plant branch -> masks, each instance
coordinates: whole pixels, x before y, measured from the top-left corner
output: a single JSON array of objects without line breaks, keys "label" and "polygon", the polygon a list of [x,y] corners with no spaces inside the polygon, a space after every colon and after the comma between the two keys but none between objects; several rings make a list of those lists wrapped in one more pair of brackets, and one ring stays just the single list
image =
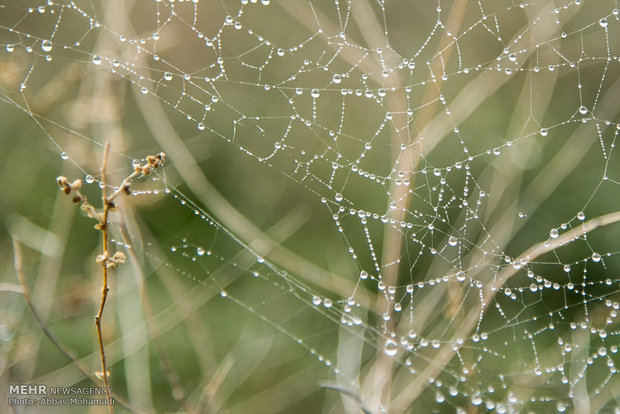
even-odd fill
[{"label": "plant branch", "polygon": [[72,202],[81,204],[81,208],[92,218],[98,221],[94,228],[102,232],[102,254],[97,257],[96,262],[101,264],[102,270],[102,284],[100,305],[95,318],[102,372],[95,374],[103,379],[105,386],[108,405],[110,414],[114,413],[113,403],[109,385],[109,373],[107,368],[104,343],[101,323],[109,290],[108,278],[110,269],[114,268],[117,264],[125,263],[125,253],[117,252],[111,257],[109,250],[109,214],[115,207],[113,200],[121,193],[131,194],[130,187],[131,181],[139,175],[148,175],[155,169],[163,165],[166,155],[162,153],[147,156],[145,165],[138,164],[134,166],[134,171],[122,181],[109,198],[107,192],[107,167],[110,145],[106,142],[101,166],[102,212],[100,213],[92,206],[81,192],[82,181],[78,179],[70,183],[66,177],[58,176],[57,182],[63,192],[68,195],[74,193]]},{"label": "plant branch", "polygon": [[107,161],[109,153],[109,143],[105,143],[103,158],[101,168],[101,173],[103,213],[103,217],[100,223],[100,228],[102,232],[102,253],[104,260],[101,261],[102,268],[103,284],[101,291],[102,294],[99,309],[95,318],[101,361],[102,372],[101,373],[106,389],[106,396],[110,413],[114,413],[111,397],[109,390],[109,377],[107,369],[101,324],[101,320],[103,316],[104,309],[109,289],[108,282],[108,263],[107,259],[109,255],[108,248],[108,219],[110,207],[110,203],[107,198],[106,180],[107,170]]}]

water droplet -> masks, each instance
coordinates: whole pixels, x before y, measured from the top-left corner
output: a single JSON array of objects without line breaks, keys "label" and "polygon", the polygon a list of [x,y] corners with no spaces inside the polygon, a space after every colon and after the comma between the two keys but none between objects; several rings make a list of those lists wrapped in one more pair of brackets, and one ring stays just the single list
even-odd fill
[{"label": "water droplet", "polygon": [[148,89],[146,87],[142,87],[141,89],[141,93],[143,94],[147,94],[148,93]]},{"label": "water droplet", "polygon": [[100,65],[102,62],[102,58],[100,56],[96,55],[95,54],[92,58],[92,62],[96,65]]},{"label": "water droplet", "polygon": [[546,137],[548,134],[548,129],[546,128],[541,128],[539,132],[541,136]]},{"label": "water droplet", "polygon": [[601,255],[599,253],[595,252],[592,255],[592,260],[595,262],[600,262],[601,260]]},{"label": "water droplet", "polygon": [[599,24],[601,27],[606,28],[608,25],[608,20],[606,18],[602,18],[601,20],[600,18]]},{"label": "water droplet", "polygon": [[7,45],[6,46],[6,51],[10,53],[14,51],[14,45],[10,44],[9,44]]},{"label": "water droplet", "polygon": [[205,254],[205,250],[201,247],[198,247],[196,251],[197,255],[202,256]]},{"label": "water droplet", "polygon": [[223,297],[227,297],[228,295],[227,291],[223,290],[220,292],[220,296]]},{"label": "water droplet", "polygon": [[66,152],[62,152],[60,155],[61,159],[65,160],[69,158],[68,154]]},{"label": "water droplet", "polygon": [[367,279],[368,277],[368,272],[364,270],[363,269],[360,273],[360,278],[363,279]]},{"label": "water droplet", "polygon": [[173,76],[172,73],[168,72],[165,72],[163,76],[164,80],[168,81],[172,80]]},{"label": "water droplet", "polygon": [[466,277],[466,274],[464,272],[460,271],[456,274],[456,277],[457,281],[461,282],[465,281]]},{"label": "water droplet", "polygon": [[581,107],[580,105],[579,112],[583,115],[585,115],[588,111],[587,107],[586,107],[582,105]]},{"label": "water droplet", "polygon": [[556,230],[555,228],[551,230],[549,234],[552,239],[554,239],[558,237],[559,236],[559,232],[557,228]]},{"label": "water droplet", "polygon": [[584,212],[582,211],[581,211],[577,214],[577,218],[581,221],[585,220],[586,217]]},{"label": "water droplet", "polygon": [[341,83],[342,79],[342,76],[339,74],[334,74],[332,80],[333,83],[337,84]]},{"label": "water droplet", "polygon": [[471,399],[472,404],[476,406],[479,406],[481,403],[482,405],[482,398],[479,394],[475,394]]},{"label": "water droplet", "polygon": [[343,195],[340,193],[336,193],[335,195],[335,199],[336,201],[341,202],[343,199]]},{"label": "water droplet", "polygon": [[197,125],[197,128],[202,131],[203,130],[204,130],[206,126],[205,125],[203,122],[199,122]]},{"label": "water droplet", "polygon": [[41,44],[41,49],[45,52],[50,52],[52,49],[52,43],[48,40],[43,40]]},{"label": "water droplet", "polygon": [[86,183],[90,184],[94,182],[94,180],[93,176],[89,175],[86,175],[85,180]]},{"label": "water droplet", "polygon": [[449,245],[452,246],[456,246],[457,244],[457,238],[454,236],[450,236],[448,242]]},{"label": "water droplet", "polygon": [[384,350],[385,354],[391,357],[396,355],[398,350],[397,344],[392,340],[388,339],[385,344]]},{"label": "water droplet", "polygon": [[311,90],[311,96],[314,98],[318,98],[320,96],[320,92],[317,88]]}]

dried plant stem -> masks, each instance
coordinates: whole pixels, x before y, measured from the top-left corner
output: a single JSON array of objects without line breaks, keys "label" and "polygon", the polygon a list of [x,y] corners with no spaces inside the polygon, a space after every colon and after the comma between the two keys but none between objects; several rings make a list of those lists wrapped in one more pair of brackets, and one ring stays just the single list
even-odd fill
[{"label": "dried plant stem", "polygon": [[[103,339],[101,321],[103,314],[109,289],[108,282],[108,264],[107,260],[101,261],[103,279],[101,292],[102,294],[99,309],[95,317],[101,361],[102,375],[106,390],[106,396],[110,413],[114,412],[112,401],[109,388],[109,383]],[[104,258],[109,257],[108,244],[108,218],[110,206],[110,202],[107,198],[106,183],[107,161],[109,150],[109,143],[105,143],[101,172],[103,215],[101,224],[102,238],[102,254]]]},{"label": "dried plant stem", "polygon": [[115,268],[117,264],[125,264],[125,254],[118,251],[112,256],[109,251],[109,219],[110,211],[115,207],[113,200],[121,193],[131,194],[130,188],[131,180],[139,175],[145,176],[150,174],[155,169],[163,165],[166,155],[162,153],[147,156],[145,165],[134,165],[134,171],[122,181],[121,185],[108,198],[107,191],[107,165],[110,149],[110,145],[106,142],[101,167],[101,189],[102,209],[100,213],[92,206],[81,192],[82,181],[78,179],[72,182],[63,176],[56,177],[57,183],[66,195],[74,194],[72,201],[77,204],[81,204],[81,208],[92,218],[98,221],[94,228],[102,232],[102,254],[97,257],[96,262],[102,265],[102,283],[100,304],[95,319],[102,370],[101,374],[106,390],[106,396],[110,414],[114,413],[113,401],[111,397],[101,323],[109,290],[108,277],[109,269]]}]

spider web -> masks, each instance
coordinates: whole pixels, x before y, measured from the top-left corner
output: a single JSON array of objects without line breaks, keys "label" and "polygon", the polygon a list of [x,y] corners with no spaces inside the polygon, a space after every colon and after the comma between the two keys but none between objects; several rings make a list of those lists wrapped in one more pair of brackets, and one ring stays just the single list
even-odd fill
[{"label": "spider web", "polygon": [[[76,116],[70,121],[45,105],[46,92],[62,95],[62,86],[90,73],[113,78],[118,88],[131,88],[126,118],[144,117],[145,125],[124,135],[127,143],[116,152],[119,176],[146,151],[166,151],[169,160],[164,173],[133,194],[137,199],[157,199],[176,215],[196,215],[195,228],[175,233],[170,242],[115,239],[120,248],[137,249],[156,271],[164,268],[195,281],[267,322],[325,365],[335,382],[329,384],[364,410],[397,412],[418,407],[468,410],[472,405],[498,411],[609,411],[617,408],[618,224],[620,164],[615,149],[619,126],[618,2],[612,1],[518,2],[506,1],[439,2],[433,5],[391,1],[259,2],[255,1],[137,1],[131,6],[90,2],[3,2],[1,22],[4,103],[23,111],[55,146],[59,155],[81,170],[87,184],[100,182],[96,170],[81,159],[75,145],[102,145],[110,131],[91,129]],[[309,208],[296,240],[307,240],[302,248],[261,234],[251,223],[303,214]],[[231,205],[243,212],[241,221],[209,194],[217,191],[194,177],[197,167],[223,178],[220,191],[238,199]],[[92,99],[90,112],[106,117],[106,102]],[[285,192],[273,205],[262,201],[279,189]],[[203,154],[212,151],[224,157],[220,161]],[[205,158],[216,167],[195,164]],[[173,128],[160,121],[170,117]]]}]

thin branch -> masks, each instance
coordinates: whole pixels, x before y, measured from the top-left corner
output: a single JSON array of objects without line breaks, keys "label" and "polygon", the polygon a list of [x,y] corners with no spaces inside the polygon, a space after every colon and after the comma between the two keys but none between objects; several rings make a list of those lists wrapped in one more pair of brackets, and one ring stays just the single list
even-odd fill
[{"label": "thin branch", "polygon": [[106,184],[107,166],[107,161],[109,153],[109,141],[105,145],[101,169],[101,173],[103,213],[103,217],[100,226],[102,233],[102,253],[104,260],[101,261],[103,279],[101,292],[102,294],[99,309],[95,317],[101,361],[102,375],[106,390],[106,395],[109,405],[108,405],[110,414],[114,413],[111,396],[109,390],[109,381],[102,333],[101,322],[107,297],[109,291],[108,280],[108,261],[106,260],[109,256],[108,247],[108,220],[110,204],[107,198]]},{"label": "thin branch", "polygon": [[129,188],[132,179],[141,174],[143,176],[148,175],[155,169],[163,165],[166,155],[162,152],[156,155],[147,156],[145,165],[134,165],[134,171],[122,181],[121,185],[116,189],[110,197],[107,196],[107,166],[110,148],[110,144],[106,142],[101,166],[102,212],[100,213],[92,206],[81,192],[82,181],[78,179],[72,182],[63,176],[57,177],[57,182],[63,192],[68,195],[74,192],[73,203],[81,203],[81,208],[92,218],[98,221],[94,228],[102,232],[102,254],[97,257],[96,262],[102,265],[102,283],[100,304],[95,319],[101,364],[101,373],[97,373],[104,381],[108,406],[110,414],[114,413],[113,403],[110,392],[109,379],[109,374],[107,367],[101,322],[109,290],[108,271],[118,264],[125,263],[125,254],[117,251],[112,257],[109,251],[109,237],[108,228],[110,211],[115,208],[113,201],[120,193],[132,194]]}]

